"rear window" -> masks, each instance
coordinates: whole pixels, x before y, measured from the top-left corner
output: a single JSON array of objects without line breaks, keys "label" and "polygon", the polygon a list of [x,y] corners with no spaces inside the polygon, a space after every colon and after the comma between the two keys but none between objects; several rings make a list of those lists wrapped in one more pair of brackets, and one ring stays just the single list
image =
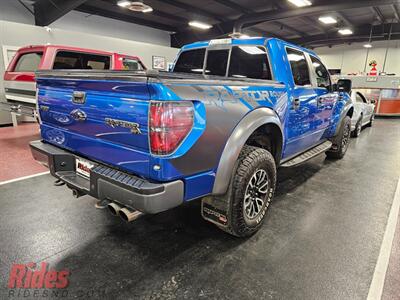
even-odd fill
[{"label": "rear window", "polygon": [[179,57],[176,63],[174,68],[174,72],[194,73],[201,74],[203,71],[203,65],[204,61],[205,49],[203,48],[204,49],[199,49],[187,51],[182,52]]},{"label": "rear window", "polygon": [[33,72],[37,70],[38,70],[43,54],[42,52],[33,52],[35,53],[30,53],[22,54],[19,58],[15,66],[14,71],[17,72]]},{"label": "rear window", "polygon": [[305,56],[303,52],[288,48],[287,49],[287,54],[290,64],[294,81],[296,85],[301,86],[309,85],[311,84],[310,79],[310,75],[307,61]]},{"label": "rear window", "polygon": [[244,78],[261,79],[265,79],[269,80],[272,79],[270,67],[267,55],[265,48],[257,46],[236,46],[232,48],[230,67],[229,70],[229,76],[233,77]]},{"label": "rear window", "polygon": [[140,71],[145,69],[144,68],[140,61],[136,60],[137,59],[123,58],[122,62],[124,70]]},{"label": "rear window", "polygon": [[211,75],[224,76],[226,75],[227,65],[229,54],[229,50],[225,49],[227,50],[209,50],[207,54],[207,63],[205,71],[206,76],[207,75]]},{"label": "rear window", "polygon": [[110,69],[110,57],[108,56],[96,55],[84,53],[73,52],[63,51],[59,51],[56,55],[53,67],[53,69],[86,69],[105,70]]}]

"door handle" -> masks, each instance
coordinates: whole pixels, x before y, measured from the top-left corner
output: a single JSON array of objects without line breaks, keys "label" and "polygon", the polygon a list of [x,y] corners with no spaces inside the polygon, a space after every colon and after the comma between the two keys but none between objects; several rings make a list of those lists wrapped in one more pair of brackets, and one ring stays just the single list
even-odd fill
[{"label": "door handle", "polygon": [[299,108],[300,106],[300,100],[299,98],[295,98],[293,101],[293,109],[295,109],[295,110]]}]

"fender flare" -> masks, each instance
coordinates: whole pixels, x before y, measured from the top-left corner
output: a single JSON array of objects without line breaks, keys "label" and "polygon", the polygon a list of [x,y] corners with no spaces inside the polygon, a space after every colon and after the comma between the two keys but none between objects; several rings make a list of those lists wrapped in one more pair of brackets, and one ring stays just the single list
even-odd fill
[{"label": "fender flare", "polygon": [[[275,112],[269,108],[264,107],[253,110],[244,117],[241,120],[235,128],[226,143],[219,162],[215,178],[212,194],[215,195],[220,195],[225,194],[230,183],[231,176],[240,153],[247,140],[255,130],[264,125],[273,124],[278,126],[281,134],[281,139],[283,142],[283,133],[281,121]],[[281,157],[281,153],[279,153],[279,158]]]},{"label": "fender flare", "polygon": [[336,136],[338,134],[343,120],[350,110],[352,107],[354,110],[354,106],[352,101],[350,100],[345,103],[345,104],[340,115],[340,117],[337,125],[336,128],[334,136]]}]

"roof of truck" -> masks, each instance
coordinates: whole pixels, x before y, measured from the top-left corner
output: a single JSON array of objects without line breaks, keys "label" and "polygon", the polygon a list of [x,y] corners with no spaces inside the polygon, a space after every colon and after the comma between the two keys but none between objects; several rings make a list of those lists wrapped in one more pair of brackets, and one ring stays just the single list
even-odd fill
[{"label": "roof of truck", "polygon": [[206,41],[201,41],[189,44],[183,46],[181,50],[183,51],[192,49],[201,48],[207,47],[213,44],[215,45],[218,44],[244,45],[265,45],[269,41],[277,41],[286,45],[301,49],[303,51],[316,56],[317,54],[313,51],[277,38],[259,37],[250,37],[248,38],[233,38],[217,39]]}]

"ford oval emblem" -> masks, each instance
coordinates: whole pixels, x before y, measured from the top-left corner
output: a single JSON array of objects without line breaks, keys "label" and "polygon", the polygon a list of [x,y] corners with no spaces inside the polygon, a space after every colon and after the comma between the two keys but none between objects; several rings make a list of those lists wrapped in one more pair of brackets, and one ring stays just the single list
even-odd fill
[{"label": "ford oval emblem", "polygon": [[79,109],[76,109],[70,112],[70,116],[75,120],[78,121],[82,121],[86,120],[87,116],[85,112]]}]

